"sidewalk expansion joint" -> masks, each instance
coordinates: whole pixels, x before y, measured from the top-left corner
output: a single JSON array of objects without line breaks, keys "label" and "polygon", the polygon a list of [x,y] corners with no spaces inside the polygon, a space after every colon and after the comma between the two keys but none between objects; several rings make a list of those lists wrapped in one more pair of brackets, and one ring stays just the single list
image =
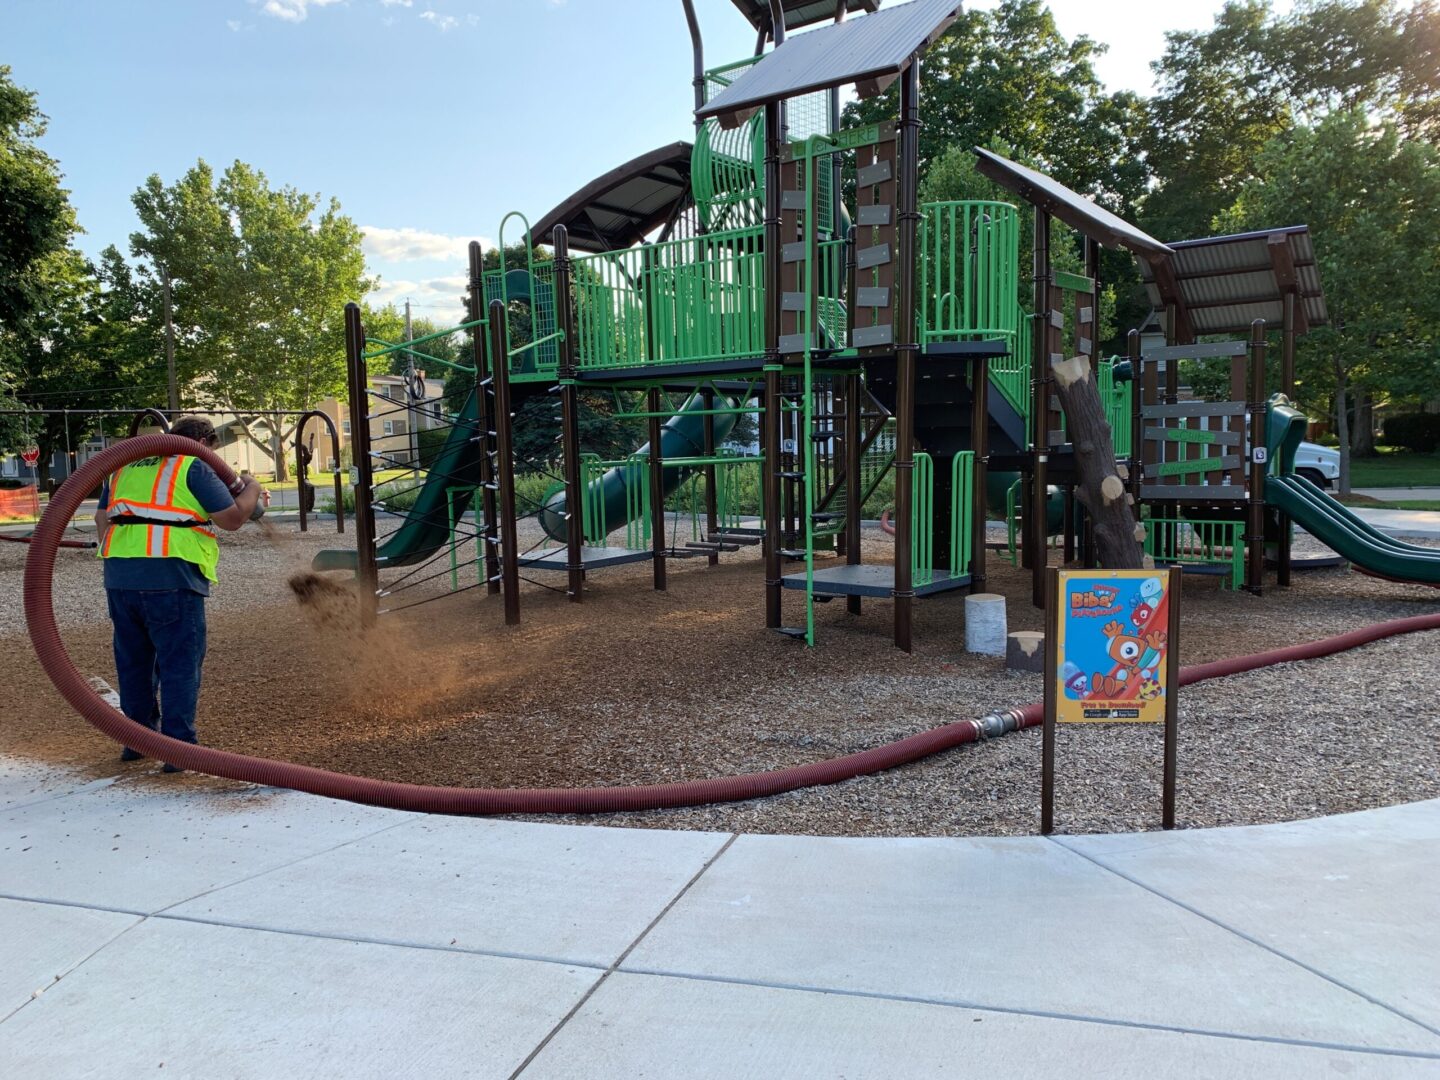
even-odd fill
[{"label": "sidewalk expansion joint", "polygon": [[1123,880],[1209,923],[1274,956],[1295,966],[1320,979],[1434,1035],[1440,1036],[1440,1028],[1407,1013],[1391,1004],[1332,975],[1186,902],[1176,898],[1064,842],[1063,838],[1050,835],[1048,839],[1062,849]]},{"label": "sidewalk expansion joint", "polygon": [[640,944],[692,888],[729,849],[741,834],[736,832],[730,834],[723,844],[715,851],[649,923],[530,1052],[510,1075],[508,1080],[517,1080],[529,1066]]},{"label": "sidewalk expansion joint", "polygon": [[918,995],[852,989],[656,969],[628,967],[622,973],[628,975],[679,979],[694,982],[711,983],[920,1005],[1160,1032],[1383,1056],[1440,1061],[1440,1051],[1413,1050],[1211,1029],[1168,1024],[993,1004],[975,1001],[935,998]]}]

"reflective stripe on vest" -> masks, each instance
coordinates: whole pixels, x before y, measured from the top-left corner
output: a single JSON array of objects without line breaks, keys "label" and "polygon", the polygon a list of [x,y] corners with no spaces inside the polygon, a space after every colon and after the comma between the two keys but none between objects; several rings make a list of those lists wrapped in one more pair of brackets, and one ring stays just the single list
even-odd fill
[{"label": "reflective stripe on vest", "polygon": [[[112,524],[98,553],[101,558],[180,558],[197,565],[209,580],[217,580],[215,570],[220,555],[215,532],[208,527],[208,517],[184,481],[194,457],[187,455],[143,460],[124,467],[111,478],[110,502],[105,510],[113,517],[129,516],[142,520]],[[166,520],[176,522],[176,528],[165,525]]]}]

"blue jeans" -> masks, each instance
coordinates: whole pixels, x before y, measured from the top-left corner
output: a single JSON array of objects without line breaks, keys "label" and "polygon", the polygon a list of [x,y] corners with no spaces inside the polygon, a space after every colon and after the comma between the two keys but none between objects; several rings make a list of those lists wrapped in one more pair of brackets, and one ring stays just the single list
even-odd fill
[{"label": "blue jeans", "polygon": [[204,596],[189,590],[145,590],[107,589],[109,613],[114,627],[113,644],[122,710],[127,717],[173,738],[192,743],[196,741],[195,720],[206,642]]}]

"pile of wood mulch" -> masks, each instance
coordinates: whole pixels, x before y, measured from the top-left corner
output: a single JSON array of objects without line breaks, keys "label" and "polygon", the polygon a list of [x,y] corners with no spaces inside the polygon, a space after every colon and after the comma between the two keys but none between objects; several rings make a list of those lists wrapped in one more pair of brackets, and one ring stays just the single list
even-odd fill
[{"label": "pile of wood mulch", "polygon": [[[591,571],[584,604],[568,603],[562,575],[527,572],[521,626],[506,629],[499,601],[480,588],[448,595],[448,574],[385,600],[391,607],[433,597],[362,632],[344,603],[299,604],[287,584],[319,549],[354,542],[324,529],[301,536],[291,524],[269,541],[250,528],[223,540],[222,580],[210,602],[210,637],[199,733],[207,745],[382,778],[422,783],[508,787],[654,783],[779,768],[860,750],[993,708],[1026,704],[1040,697],[1039,677],[1005,672],[1000,661],[963,652],[963,595],[956,593],[917,603],[913,655],[892,648],[890,604],[870,600],[857,618],[836,602],[818,608],[819,645],[813,650],[764,629],[762,570],[757,550],[671,563],[669,590],[654,592],[646,563]],[[1187,688],[1181,699],[1179,819],[1186,826],[1279,821],[1440,796],[1440,632],[1396,638],[1328,659],[1279,667]],[[743,804],[583,818],[585,822],[647,827],[848,835],[1033,834],[1038,820],[1039,732],[1029,731],[958,749],[884,774]],[[1310,573],[1260,598],[1221,589],[1216,578],[1187,577],[1181,653],[1187,664],[1311,640],[1377,621],[1438,610],[1440,593],[1336,570]],[[29,648],[20,611],[21,545],[0,545],[0,647],[7,658],[0,751],[100,775],[121,773],[139,783],[226,784],[203,777],[157,777],[154,763],[119,766],[116,747],[75,717],[47,682]],[[1115,725],[1060,730],[1056,826],[1070,833],[1158,828],[1161,743],[1159,728]],[[98,562],[87,552],[59,554],[56,607],[78,667],[114,681]],[[992,554],[990,587],[1009,596],[1010,629],[1040,629],[1041,617],[1028,603],[1029,577]],[[867,532],[867,559],[888,559],[890,538]],[[798,620],[799,598],[788,594],[787,621]],[[445,559],[416,577],[447,569]]]}]

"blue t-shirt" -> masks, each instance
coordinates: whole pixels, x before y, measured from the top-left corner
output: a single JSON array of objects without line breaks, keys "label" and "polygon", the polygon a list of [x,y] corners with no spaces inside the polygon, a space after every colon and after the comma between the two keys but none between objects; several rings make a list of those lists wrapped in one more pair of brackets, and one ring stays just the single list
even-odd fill
[{"label": "blue t-shirt", "polygon": [[[210,582],[196,564],[177,557],[153,558],[104,558],[104,584],[107,589],[134,590],[189,590],[204,596],[210,595]],[[211,467],[197,459],[192,462],[187,472],[186,483],[190,492],[208,514],[212,515],[233,506],[234,500],[228,489]],[[99,498],[99,507],[104,510],[111,503],[108,477],[102,486]]]}]

